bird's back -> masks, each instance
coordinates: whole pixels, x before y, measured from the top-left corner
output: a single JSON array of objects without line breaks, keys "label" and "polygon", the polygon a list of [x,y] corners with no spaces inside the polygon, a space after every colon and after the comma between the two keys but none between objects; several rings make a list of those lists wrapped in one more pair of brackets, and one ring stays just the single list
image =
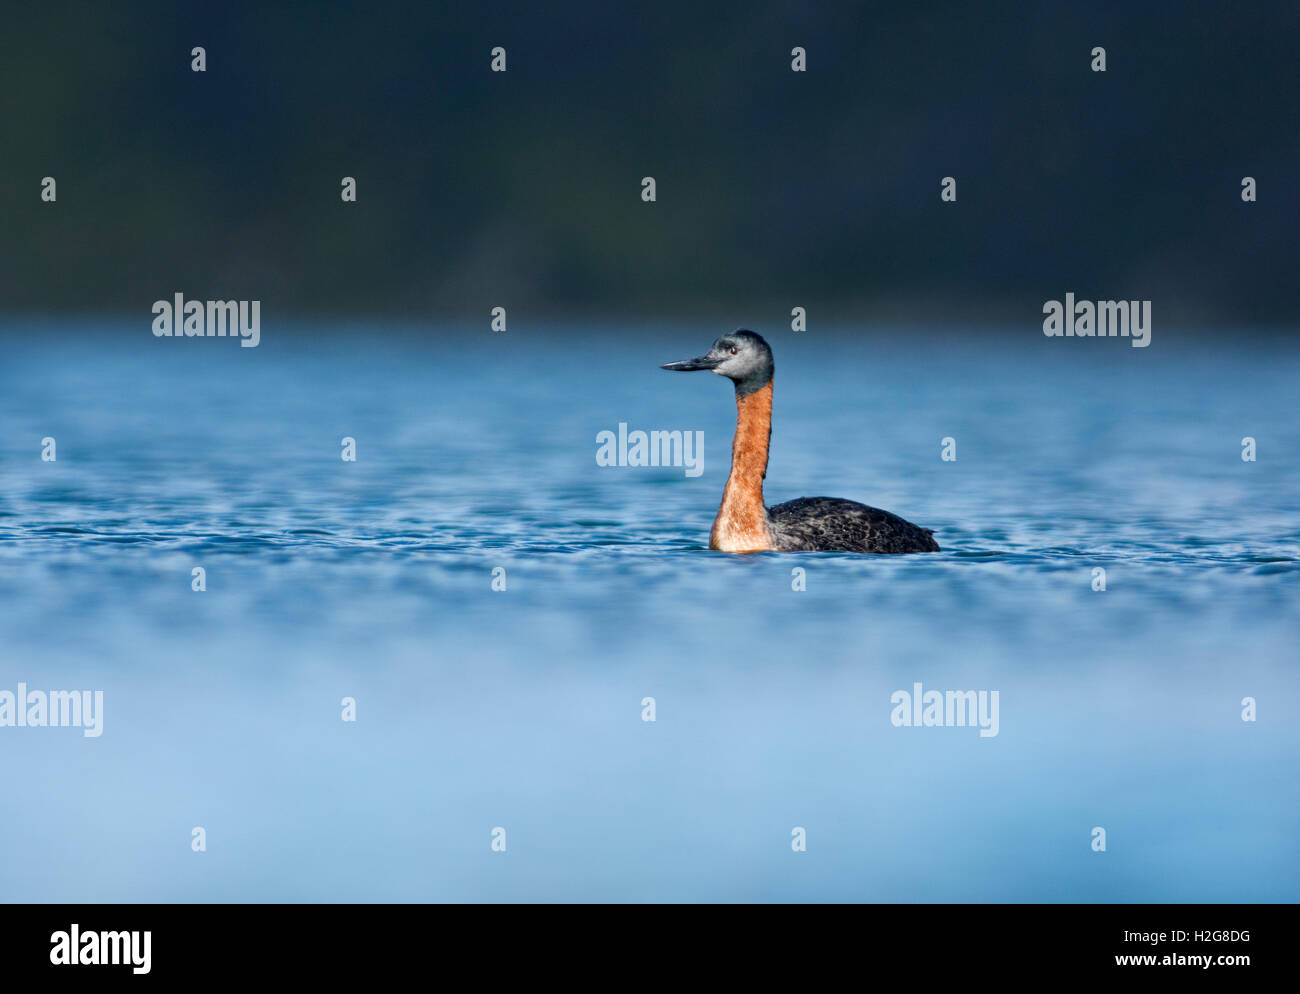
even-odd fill
[{"label": "bird's back", "polygon": [[823,497],[804,497],[768,508],[769,526],[776,551],[847,551],[865,553],[893,554],[941,551],[931,530],[919,527],[891,513],[849,500]]}]

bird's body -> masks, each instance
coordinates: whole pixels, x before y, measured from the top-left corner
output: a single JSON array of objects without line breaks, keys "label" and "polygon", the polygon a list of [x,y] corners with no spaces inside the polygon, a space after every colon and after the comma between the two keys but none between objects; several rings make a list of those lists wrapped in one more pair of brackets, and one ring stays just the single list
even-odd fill
[{"label": "bird's body", "polygon": [[731,470],[710,536],[710,548],[724,552],[795,551],[843,551],[884,554],[940,551],[930,529],[921,528],[891,513],[849,500],[821,497],[801,498],[767,508],[762,495],[770,441],[774,362],[769,345],[755,333],[742,330],[717,340],[709,353],[696,359],[667,364],[662,368],[682,371],[711,370],[735,381],[737,417]]},{"label": "bird's body", "polygon": [[845,499],[821,497],[794,499],[768,509],[774,551],[837,550],[867,553],[902,553],[940,551],[931,529],[921,528],[889,512]]}]

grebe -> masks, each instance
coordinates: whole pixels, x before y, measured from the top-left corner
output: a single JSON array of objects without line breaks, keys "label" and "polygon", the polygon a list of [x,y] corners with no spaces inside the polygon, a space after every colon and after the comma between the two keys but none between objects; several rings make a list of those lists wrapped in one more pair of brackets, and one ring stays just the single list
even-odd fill
[{"label": "grebe", "polygon": [[731,469],[710,536],[710,549],[739,553],[766,551],[847,551],[863,553],[892,554],[940,551],[930,529],[921,528],[893,514],[849,500],[821,497],[801,498],[768,508],[764,504],[762,488],[767,466],[770,438],[774,364],[772,351],[764,339],[752,331],[740,330],[717,339],[708,353],[693,359],[665,364],[660,368],[676,371],[708,370],[733,380],[738,412]]}]

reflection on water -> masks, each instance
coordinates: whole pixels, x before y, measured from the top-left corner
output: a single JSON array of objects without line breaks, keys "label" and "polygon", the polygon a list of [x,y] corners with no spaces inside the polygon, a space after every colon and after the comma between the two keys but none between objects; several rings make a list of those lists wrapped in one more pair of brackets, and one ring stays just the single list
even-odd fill
[{"label": "reflection on water", "polygon": [[[10,338],[0,376],[1,686],[104,691],[104,734],[92,740],[66,728],[0,728],[0,769],[8,786],[0,832],[0,895],[11,900],[913,900],[1292,901],[1300,894],[1295,726],[1300,432],[1293,405],[1298,355],[1234,338],[1182,345],[1172,331],[1143,351],[1121,342],[1055,342],[1029,332],[994,345],[914,332],[869,341],[772,334],[778,371],[768,501],[821,494],[864,500],[935,529],[944,553],[898,559],[831,554],[728,557],[703,548],[728,464],[733,408],[725,381],[660,373],[657,364],[701,351],[716,329],[417,335],[360,327],[341,335],[277,335],[269,322],[255,351],[223,341],[156,341],[136,328],[42,326]],[[597,434],[619,426],[704,431],[703,473],[596,466]],[[971,727],[893,727],[891,693],[923,687],[1000,692],[999,735],[983,738]],[[190,852],[192,827],[207,829],[208,852]],[[939,460],[941,438],[957,440],[957,462]],[[1242,437],[1257,439],[1257,462],[1240,460]],[[1259,721],[1241,721],[1242,698],[1256,698]],[[40,461],[43,437],[57,439],[57,462]],[[358,721],[340,721],[342,698],[355,697]],[[807,829],[807,853],[791,851],[793,827]],[[1093,827],[1107,829],[1107,852],[1090,850]],[[489,848],[495,826],[507,829],[507,853]],[[344,436],[356,439],[357,462],[339,459]],[[191,591],[193,567],[205,568],[207,591]],[[642,722],[643,698],[655,698],[656,722]],[[792,568],[806,570],[806,591],[792,590]]]}]

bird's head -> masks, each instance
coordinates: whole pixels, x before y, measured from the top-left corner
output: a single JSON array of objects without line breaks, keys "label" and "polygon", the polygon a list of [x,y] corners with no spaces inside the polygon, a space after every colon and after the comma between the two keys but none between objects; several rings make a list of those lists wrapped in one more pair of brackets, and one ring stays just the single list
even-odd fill
[{"label": "bird's head", "polygon": [[733,380],[738,397],[743,397],[760,389],[771,381],[774,369],[773,353],[764,339],[754,332],[742,329],[718,338],[707,353],[697,358],[664,364],[661,368],[674,371],[693,371],[708,370]]}]

